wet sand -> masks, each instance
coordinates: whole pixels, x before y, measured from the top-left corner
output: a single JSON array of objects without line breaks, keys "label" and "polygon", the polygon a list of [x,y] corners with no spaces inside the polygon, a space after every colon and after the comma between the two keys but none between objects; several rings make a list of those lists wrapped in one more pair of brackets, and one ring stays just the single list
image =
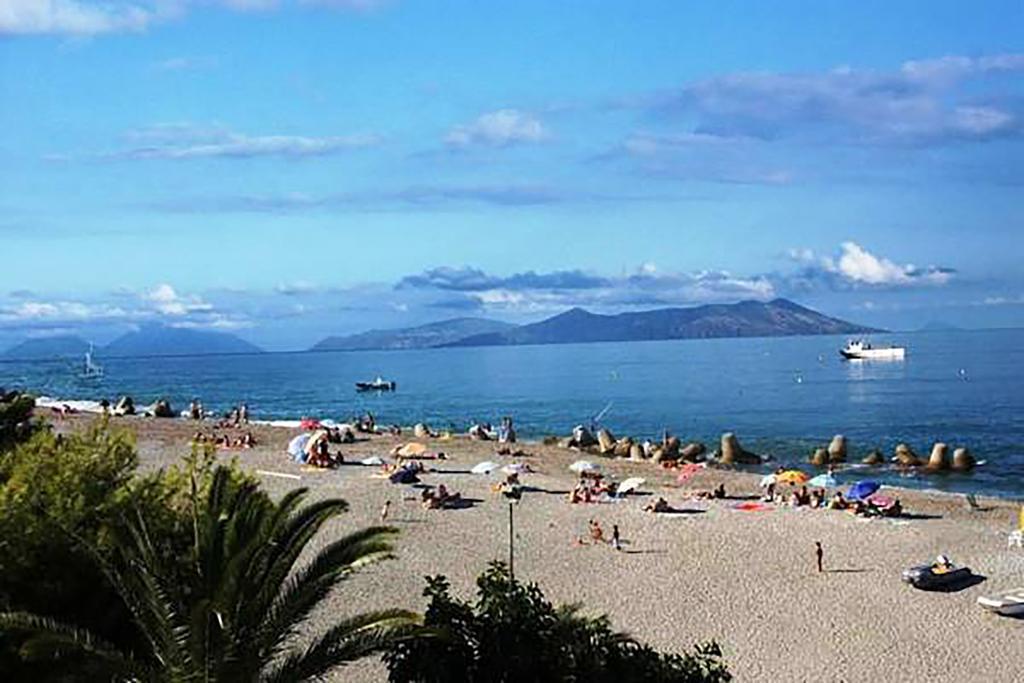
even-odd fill
[{"label": "wet sand", "polygon": [[[672,475],[648,463],[606,460],[539,444],[518,445],[533,455],[518,459],[495,455],[495,443],[425,440],[430,449],[445,451],[449,460],[424,462],[437,470],[420,477],[425,485],[443,484],[473,501],[472,508],[428,512],[416,500],[402,500],[407,489],[370,476],[380,468],[347,464],[335,470],[315,470],[292,462],[283,450],[297,430],[254,425],[258,448],[224,452],[249,469],[295,476],[258,475],[275,497],[298,485],[310,488],[312,498],[341,497],[349,502],[351,511],[325,531],[325,536],[376,523],[384,500],[392,500],[390,522],[401,530],[397,559],[362,572],[332,597],[311,623],[312,629],[327,616],[381,607],[423,608],[423,576],[444,573],[461,596],[473,595],[475,578],[492,559],[508,560],[508,502],[490,490],[499,475],[473,476],[468,469],[481,460],[528,462],[538,472],[521,477],[529,489],[514,510],[516,577],[539,583],[548,598],[556,602],[583,602],[588,611],[610,613],[615,627],[667,651],[703,640],[717,639],[737,680],[900,681],[1020,681],[1023,675],[1024,621],[990,615],[975,604],[977,596],[1024,584],[1024,551],[1007,549],[1006,536],[1016,525],[1017,506],[1008,501],[980,498],[983,511],[969,511],[959,496],[891,489],[909,514],[906,519],[862,519],[845,512],[780,507],[757,513],[732,509],[738,500],[757,495],[759,475],[708,468],[678,488]],[[113,422],[136,433],[143,469],[166,467],[188,452],[195,422],[120,417]],[[639,495],[614,503],[570,505],[565,496],[576,480],[566,466],[581,457],[599,462],[614,477],[645,476]],[[987,578],[982,582],[952,593],[917,591],[899,580],[902,568],[929,560],[942,552]],[[593,518],[608,532],[618,523],[625,550],[574,544]],[[406,438],[376,437],[340,447],[349,462],[388,452]],[[337,674],[336,680],[374,681],[387,679],[382,664],[364,661]],[[709,502],[687,500],[692,491],[709,489],[722,481],[733,499]],[[658,495],[693,512],[658,515],[641,512]],[[823,542],[826,573],[817,573],[813,542]],[[78,417],[57,423],[58,429],[75,429],[91,417]]]}]

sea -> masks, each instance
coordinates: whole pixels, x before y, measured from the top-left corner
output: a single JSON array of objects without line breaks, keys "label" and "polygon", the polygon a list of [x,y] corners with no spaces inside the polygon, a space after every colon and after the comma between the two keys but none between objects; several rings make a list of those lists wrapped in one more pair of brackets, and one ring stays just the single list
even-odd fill
[{"label": "sea", "polygon": [[[722,432],[734,431],[746,449],[773,457],[772,464],[802,465],[815,447],[825,446],[835,433],[847,436],[853,463],[877,447],[889,456],[900,441],[926,457],[935,441],[968,448],[983,464],[970,474],[908,475],[893,468],[848,469],[842,477],[875,479],[900,486],[1024,498],[1024,329],[924,332],[872,336],[875,346],[891,343],[907,346],[905,361],[843,361],[837,351],[847,340],[832,336],[719,339],[386,351],[276,353],[237,355],[97,359],[106,371],[101,379],[81,380],[76,366],[66,361],[0,363],[0,385],[64,399],[110,399],[130,394],[139,406],[166,397],[178,411],[198,397],[208,409],[223,412],[244,401],[255,419],[282,420],[311,416],[342,421],[370,410],[381,424],[426,422],[438,429],[464,430],[475,421],[498,423],[503,416],[512,416],[521,437],[568,434],[575,424],[597,422],[617,435],[659,439],[665,429],[686,441],[699,439],[715,449]],[[380,376],[398,383],[395,393],[357,393],[353,384]]]}]

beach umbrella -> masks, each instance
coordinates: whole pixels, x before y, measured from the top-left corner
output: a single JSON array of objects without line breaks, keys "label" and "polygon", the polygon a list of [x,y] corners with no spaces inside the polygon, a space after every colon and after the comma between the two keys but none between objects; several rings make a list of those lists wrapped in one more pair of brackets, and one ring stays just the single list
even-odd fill
[{"label": "beach umbrella", "polygon": [[775,476],[778,483],[782,483],[794,485],[799,485],[806,484],[810,478],[807,474],[799,470],[787,470]]},{"label": "beach umbrella", "polygon": [[639,488],[645,481],[645,479],[638,477],[633,477],[625,480],[617,487],[617,493],[620,497]]},{"label": "beach umbrella", "polygon": [[836,488],[840,485],[838,480],[834,475],[827,473],[823,474],[820,474],[811,479],[807,482],[811,487],[826,488]]},{"label": "beach umbrella", "polygon": [[881,486],[877,481],[860,481],[851,486],[847,493],[847,498],[854,500],[864,499],[875,493]]},{"label": "beach umbrella", "polygon": [[515,463],[511,463],[506,465],[502,468],[502,472],[506,474],[523,474],[532,472],[530,466],[524,463],[519,462]]},{"label": "beach umbrella", "polygon": [[498,468],[498,464],[492,461],[483,461],[472,467],[470,471],[474,474],[488,474]]},{"label": "beach umbrella", "polygon": [[370,456],[360,461],[362,465],[371,466],[379,466],[385,464],[385,460],[378,456]]},{"label": "beach umbrella", "polygon": [[416,442],[410,442],[397,449],[396,454],[403,457],[415,457],[424,455],[426,453],[427,449],[426,445]]},{"label": "beach umbrella", "polygon": [[759,486],[763,488],[771,485],[776,483],[776,477],[774,474],[764,475],[760,481]]},{"label": "beach umbrella", "polygon": [[589,461],[579,460],[568,466],[570,470],[580,474],[587,472],[597,472],[601,470],[600,466]]},{"label": "beach umbrella", "polygon": [[311,437],[311,434],[307,432],[294,437],[289,443],[287,447],[288,454],[294,459],[298,461],[304,460],[303,456],[304,454],[305,446]]},{"label": "beach umbrella", "polygon": [[892,506],[895,502],[891,497],[876,493],[867,498],[867,501],[876,507],[884,510]]}]

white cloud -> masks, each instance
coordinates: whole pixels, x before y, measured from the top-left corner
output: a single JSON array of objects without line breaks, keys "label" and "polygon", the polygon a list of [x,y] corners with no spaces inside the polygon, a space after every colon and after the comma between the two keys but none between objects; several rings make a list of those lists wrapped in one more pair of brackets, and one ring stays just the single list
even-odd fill
[{"label": "white cloud", "polygon": [[137,4],[122,2],[92,3],[81,0],[3,0],[0,4],[0,34],[57,34],[87,36],[108,33],[141,31],[160,17],[158,13],[149,7]]},{"label": "white cloud", "polygon": [[318,287],[314,284],[306,281],[294,281],[296,282],[280,283],[275,287],[275,291],[280,294],[287,296],[299,296],[314,293],[318,291]]},{"label": "white cloud", "polygon": [[272,11],[284,5],[315,6],[341,11],[363,12],[387,5],[387,0],[0,0],[0,34],[89,36],[144,31],[155,24],[183,16],[191,6],[215,4],[232,11],[243,12]]},{"label": "white cloud", "polygon": [[154,65],[158,70],[173,72],[202,70],[217,65],[217,59],[210,57],[173,57],[158,61]]},{"label": "white cloud", "polygon": [[122,308],[105,304],[88,304],[83,302],[59,300],[60,301],[24,301],[13,307],[0,308],[0,322],[16,323],[64,321],[85,321],[95,319],[115,319],[127,317],[128,313]]},{"label": "white cloud", "polygon": [[456,126],[445,136],[445,143],[452,147],[463,148],[477,145],[499,147],[542,142],[550,137],[548,132],[539,119],[527,113],[514,109],[504,109],[486,113],[469,123]]},{"label": "white cloud", "polygon": [[143,295],[141,299],[152,304],[155,310],[163,315],[174,316],[184,316],[191,313],[213,311],[212,305],[204,301],[200,297],[193,295],[181,297],[170,284],[163,283]]},{"label": "white cloud", "polygon": [[170,160],[185,160],[203,158],[247,158],[265,156],[276,156],[296,158],[327,155],[345,150],[373,146],[380,142],[378,135],[358,134],[346,136],[316,137],[281,135],[252,136],[229,132],[222,129],[202,129],[203,138],[189,137],[198,133],[191,129],[179,139],[169,138],[157,143],[101,155],[107,158],[137,160],[161,159]]},{"label": "white cloud", "polygon": [[[791,73],[769,72],[736,72],[689,83],[675,90],[625,102],[626,106],[639,106],[682,119],[699,132],[689,134],[688,145],[702,138],[748,136],[770,142],[790,137],[856,143],[923,145],[987,140],[1024,134],[1021,106],[981,83],[986,77],[1024,72],[1024,54],[1008,53],[975,58],[960,56],[905,62],[898,69],[882,70],[842,67],[824,71]],[[640,149],[647,149],[652,142],[640,140]]]},{"label": "white cloud", "polygon": [[817,279],[837,287],[847,288],[853,286],[884,287],[907,287],[927,285],[945,285],[953,279],[955,271],[949,267],[931,266],[921,268],[911,264],[898,264],[887,258],[874,254],[856,242],[846,241],[841,244],[838,257],[818,256],[810,249],[801,248],[789,249],[788,254],[791,259],[802,266],[803,270],[795,277],[789,279],[791,285],[796,284],[803,288],[812,287]]}]

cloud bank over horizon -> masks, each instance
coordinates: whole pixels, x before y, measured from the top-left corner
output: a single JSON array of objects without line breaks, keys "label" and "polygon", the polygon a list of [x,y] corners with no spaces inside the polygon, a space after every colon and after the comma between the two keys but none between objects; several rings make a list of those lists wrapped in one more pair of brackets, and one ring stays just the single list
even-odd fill
[{"label": "cloud bank over horizon", "polygon": [[[375,327],[405,327],[451,317],[480,316],[519,322],[533,321],[577,306],[605,313],[792,297],[800,301],[831,291],[864,297],[917,288],[951,287],[956,285],[956,270],[947,266],[920,267],[897,263],[852,241],[843,242],[833,256],[815,254],[809,249],[794,248],[786,255],[797,268],[742,275],[723,270],[669,271],[647,262],[627,272],[611,274],[581,269],[546,271],[529,270],[498,275],[473,266],[440,266],[403,277],[391,284],[380,282],[346,286],[300,280],[282,281],[270,290],[220,289],[201,293],[181,291],[165,281],[141,290],[119,289],[100,297],[78,299],[67,295],[54,298],[21,289],[0,297],[0,336],[11,340],[81,331],[107,336],[145,324],[238,332],[267,344],[280,326],[300,328],[306,336],[303,348],[330,334],[356,332]],[[1012,299],[992,299],[986,305],[1012,305]],[[851,310],[870,311],[873,307],[860,304]]]}]

